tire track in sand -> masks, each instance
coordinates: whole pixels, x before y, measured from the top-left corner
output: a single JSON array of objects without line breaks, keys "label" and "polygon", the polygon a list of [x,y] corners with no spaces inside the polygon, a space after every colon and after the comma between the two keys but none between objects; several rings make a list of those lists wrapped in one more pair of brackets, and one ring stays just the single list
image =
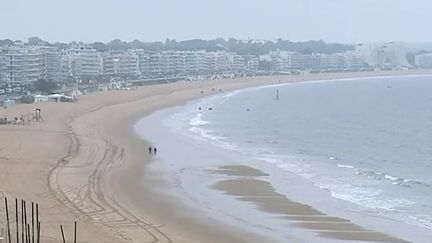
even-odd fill
[{"label": "tire track in sand", "polygon": [[[56,163],[49,172],[47,180],[49,190],[55,197],[60,202],[74,215],[81,220],[97,226],[108,232],[114,237],[113,242],[138,242],[142,243],[147,242],[151,243],[162,242],[169,243],[173,241],[160,229],[165,225],[155,225],[148,221],[135,215],[116,201],[113,195],[108,195],[106,188],[106,182],[107,176],[112,170],[121,166],[125,159],[124,149],[117,146],[108,141],[89,136],[78,135],[74,130],[73,126],[74,118],[71,118],[67,123],[67,135],[70,141],[66,155],[60,159]],[[67,178],[72,173],[82,173],[86,176],[75,185],[67,182]],[[104,107],[100,107],[88,112],[99,110]],[[89,154],[83,150],[91,150]],[[86,153],[89,157],[85,157]]]}]

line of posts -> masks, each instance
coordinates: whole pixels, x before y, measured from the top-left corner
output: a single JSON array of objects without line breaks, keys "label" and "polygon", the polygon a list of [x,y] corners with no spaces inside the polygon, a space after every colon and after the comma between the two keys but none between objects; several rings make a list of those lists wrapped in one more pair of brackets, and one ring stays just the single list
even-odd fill
[{"label": "line of posts", "polygon": [[[15,235],[16,243],[40,243],[41,237],[41,223],[39,215],[39,204],[31,202],[31,211],[27,216],[27,202],[21,198],[20,204],[17,198],[15,198]],[[11,220],[9,212],[8,198],[6,197],[4,198],[6,217],[6,230],[7,243],[12,243],[13,236],[11,235],[13,226]],[[73,242],[76,243],[77,237],[77,221],[74,222]],[[63,243],[66,243],[63,227],[64,226],[60,225],[61,234]],[[21,207],[19,211],[19,203]]]}]

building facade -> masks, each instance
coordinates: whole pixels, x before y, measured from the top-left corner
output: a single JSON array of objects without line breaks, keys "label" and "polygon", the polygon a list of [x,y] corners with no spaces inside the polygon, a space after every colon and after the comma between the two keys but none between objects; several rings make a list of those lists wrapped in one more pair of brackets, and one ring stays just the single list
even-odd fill
[{"label": "building facade", "polygon": [[363,57],[367,64],[372,67],[386,67],[405,66],[409,66],[408,62],[406,58],[406,51],[404,47],[400,44],[396,42],[386,42],[388,43],[365,44],[360,44],[355,46],[356,51],[360,53]]},{"label": "building facade", "polygon": [[44,46],[40,46],[42,47],[38,47],[42,50],[44,57],[44,63],[45,75],[44,75],[46,80],[54,82],[60,82],[64,79],[62,75],[61,64],[62,63],[60,51],[56,47]]},{"label": "building facade", "polygon": [[34,82],[40,79],[46,78],[46,64],[43,51],[39,48],[35,47],[14,46],[10,47],[4,47],[0,49],[1,63],[1,81],[4,83],[12,83],[25,84],[29,83]]},{"label": "building facade", "polygon": [[135,77],[139,76],[139,55],[131,51],[110,51],[102,53],[102,75],[113,76],[126,76]]},{"label": "building facade", "polygon": [[71,77],[77,80],[85,78],[90,78],[102,75],[102,55],[90,46],[86,45],[77,46],[73,47],[67,51],[64,55],[63,60],[66,64],[64,64],[63,67],[66,65],[70,70]]},{"label": "building facade", "polygon": [[416,55],[415,57],[415,65],[422,68],[432,68],[432,53],[427,53],[425,54]]}]

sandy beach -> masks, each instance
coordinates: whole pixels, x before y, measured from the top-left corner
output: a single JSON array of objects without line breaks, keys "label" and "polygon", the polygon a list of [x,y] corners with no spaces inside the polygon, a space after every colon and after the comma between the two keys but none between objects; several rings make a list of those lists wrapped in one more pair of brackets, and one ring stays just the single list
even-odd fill
[{"label": "sandy beach", "polygon": [[[18,105],[12,108],[0,110],[0,117],[13,117],[31,113],[38,107],[42,110],[43,122],[33,122],[28,125],[0,125],[0,198],[21,198],[39,203],[41,215],[43,242],[58,242],[61,238],[59,225],[64,225],[68,239],[72,237],[73,221],[78,221],[79,242],[269,242],[266,237],[226,226],[212,218],[194,214],[193,210],[156,192],[164,189],[165,181],[146,180],[143,173],[151,160],[147,151],[150,141],[146,142],[134,133],[133,126],[138,119],[159,109],[183,104],[187,101],[216,93],[249,87],[287,82],[364,77],[427,74],[431,71],[412,71],[312,74],[293,76],[277,76],[194,82],[180,82],[168,84],[145,86],[136,90],[103,92],[82,96],[78,103],[42,103],[27,105]],[[259,206],[260,210],[270,213],[284,214],[287,220],[297,222],[297,227],[305,229],[331,229],[332,233],[322,233],[322,238],[331,239],[394,242],[406,242],[395,237],[359,227],[345,219],[323,214],[310,206],[295,202],[277,193],[268,185],[259,179],[262,173],[252,168],[241,168],[226,166],[213,172],[238,175],[239,179],[221,182],[213,188],[229,195],[240,197]],[[277,202],[257,199],[251,200],[249,196],[258,194],[277,198]],[[0,204],[0,228],[4,228],[4,206]],[[244,175],[257,178],[247,180],[240,178]],[[302,215],[307,215],[312,222],[308,223]],[[316,223],[325,217],[326,221]],[[346,231],[356,231],[352,235]],[[329,225],[328,221],[338,222]]]}]

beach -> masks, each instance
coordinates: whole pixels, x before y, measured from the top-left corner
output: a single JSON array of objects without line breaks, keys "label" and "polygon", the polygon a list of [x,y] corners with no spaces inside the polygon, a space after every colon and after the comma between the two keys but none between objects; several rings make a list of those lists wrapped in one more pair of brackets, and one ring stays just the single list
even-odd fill
[{"label": "beach", "polygon": [[[311,74],[292,76],[276,76],[193,82],[181,82],[140,87],[136,90],[100,92],[82,96],[78,103],[40,103],[28,105],[20,105],[0,111],[0,116],[14,117],[33,112],[37,107],[42,110],[43,122],[33,122],[28,125],[10,125],[0,126],[0,187],[1,197],[20,198],[40,203],[43,242],[58,242],[61,237],[58,225],[63,225],[70,239],[72,234],[73,221],[78,221],[78,242],[269,242],[266,236],[252,233],[240,227],[232,227],[205,215],[195,213],[194,209],[159,192],[165,190],[169,183],[156,175],[143,176],[152,159],[147,150],[152,141],[145,141],[135,133],[133,126],[141,118],[163,108],[181,105],[191,100],[223,92],[250,87],[290,82],[350,78],[429,74],[430,71],[411,71]],[[260,206],[261,210],[279,214],[284,211],[288,215],[298,215],[306,212],[310,217],[314,216],[314,223],[298,223],[299,228],[313,229],[329,227],[329,223],[316,223],[323,214],[310,206],[293,201],[280,195],[258,178],[262,172],[249,168],[227,166],[213,173],[227,173],[256,178],[227,181],[215,185],[214,189],[249,201]],[[331,228],[336,233],[323,233],[322,238],[331,239],[396,242],[406,242],[402,239],[371,230],[361,234],[346,234],[341,232],[362,229],[354,224],[343,224],[342,228]],[[250,200],[247,196],[259,193],[279,199],[278,208],[259,200]],[[328,220],[347,222],[342,218],[328,216]],[[160,147],[158,153],[170,153]],[[3,206],[0,220],[4,219]]]}]

